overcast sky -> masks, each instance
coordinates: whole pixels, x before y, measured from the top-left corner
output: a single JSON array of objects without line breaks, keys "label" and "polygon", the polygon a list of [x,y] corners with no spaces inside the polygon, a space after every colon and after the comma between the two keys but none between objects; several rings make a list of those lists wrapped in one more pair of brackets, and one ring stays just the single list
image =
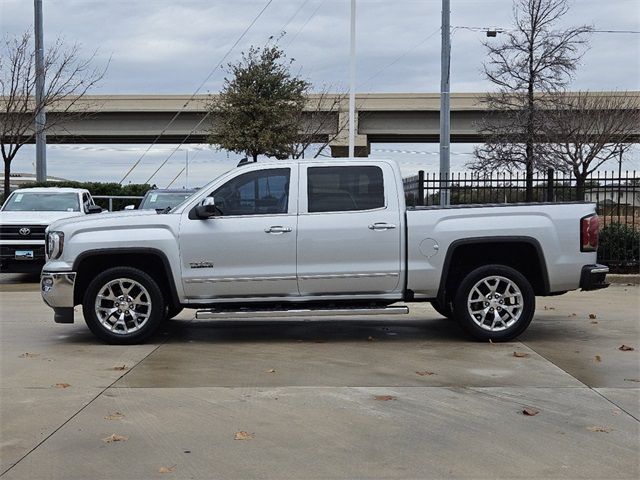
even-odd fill
[{"label": "overcast sky", "polygon": [[[105,64],[111,58],[106,78],[92,93],[169,93],[192,94],[269,0],[44,0],[45,45],[60,36],[70,43],[78,42],[86,56],[96,51],[96,64]],[[440,79],[440,0],[358,0],[357,41],[357,92],[438,92]],[[349,0],[272,0],[270,5],[227,60],[233,61],[250,45],[264,45],[270,37],[286,31],[280,43],[302,74],[316,86],[328,85],[343,91],[348,87],[349,49]],[[594,33],[572,85],[573,89],[606,90],[640,90],[640,34]],[[79,180],[118,180],[143,152],[147,145],[51,145],[48,149],[48,174]],[[563,25],[591,24],[598,30],[640,30],[640,2],[636,0],[575,0]],[[454,28],[452,43],[452,92],[485,91],[492,88],[481,75],[484,33]],[[511,0],[451,0],[453,27],[508,27],[512,20]],[[437,170],[437,144],[375,144],[372,156],[396,158],[402,162],[404,172],[408,174],[420,169]],[[192,145],[190,172],[193,180],[213,177],[234,165],[239,156]],[[29,0],[0,0],[0,32],[13,36],[33,27],[33,2]],[[155,146],[131,177],[132,182],[143,182],[172,150],[170,145]],[[164,186],[181,171],[186,154],[180,151],[155,178],[159,186]],[[34,149],[26,145],[15,161],[13,171],[33,171]],[[471,145],[453,144],[452,169],[461,170],[472,149]],[[218,92],[225,74],[220,68],[212,76],[201,93]],[[628,163],[631,168],[640,168],[637,158]],[[173,186],[185,185],[184,173]]]}]

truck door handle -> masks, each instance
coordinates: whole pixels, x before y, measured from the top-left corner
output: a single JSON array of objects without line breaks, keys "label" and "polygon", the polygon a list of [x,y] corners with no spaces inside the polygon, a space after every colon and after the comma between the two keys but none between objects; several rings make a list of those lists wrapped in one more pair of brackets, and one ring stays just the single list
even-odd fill
[{"label": "truck door handle", "polygon": [[380,222],[376,222],[378,223],[371,224],[367,227],[370,229],[376,231],[381,231],[395,229],[397,225]]},{"label": "truck door handle", "polygon": [[265,229],[265,233],[276,234],[278,234],[287,233],[292,231],[292,227],[276,226],[272,226]]}]

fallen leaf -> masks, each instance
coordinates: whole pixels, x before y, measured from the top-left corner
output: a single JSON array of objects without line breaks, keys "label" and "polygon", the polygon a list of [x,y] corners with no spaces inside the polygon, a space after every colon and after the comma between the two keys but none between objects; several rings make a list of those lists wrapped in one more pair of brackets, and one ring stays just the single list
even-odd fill
[{"label": "fallen leaf", "polygon": [[121,371],[126,370],[129,368],[125,365],[121,365],[123,366],[116,366],[111,369],[115,371]]},{"label": "fallen leaf", "polygon": [[613,429],[609,427],[603,426],[590,426],[592,427],[587,427],[587,431],[588,430],[592,432],[596,432],[609,433],[614,430]]},{"label": "fallen leaf", "polygon": [[126,441],[130,438],[128,436],[120,435],[113,433],[113,434],[107,437],[102,439],[103,442],[108,443],[118,442],[122,441]]},{"label": "fallen leaf", "polygon": [[578,315],[576,313],[572,313],[568,316],[571,317],[575,317]]},{"label": "fallen leaf", "polygon": [[41,354],[37,353],[26,352],[20,355],[19,354],[19,358],[32,358],[40,356],[40,355]]},{"label": "fallen leaf", "polygon": [[170,473],[174,472],[176,465],[172,465],[174,466],[166,466],[160,467],[159,472],[159,473],[163,474]]},{"label": "fallen leaf", "polygon": [[103,418],[106,420],[119,420],[123,418],[124,418],[125,415],[119,412],[114,412]]},{"label": "fallen leaf", "polygon": [[634,347],[632,347],[622,344],[619,348],[620,351],[633,351],[635,350]]},{"label": "fallen leaf", "polygon": [[612,414],[616,416],[619,416],[621,412],[618,410],[612,410]]},{"label": "fallen leaf", "polygon": [[598,324],[598,321],[593,320],[589,323],[594,324]]},{"label": "fallen leaf", "polygon": [[532,407],[527,407],[522,410],[522,414],[526,416],[534,416],[541,412],[538,410]]},{"label": "fallen leaf", "polygon": [[435,372],[425,371],[416,371],[415,373],[420,376],[428,376],[435,375]]},{"label": "fallen leaf", "polygon": [[599,362],[603,361],[602,360],[600,355],[595,355],[594,360],[594,361],[599,363]]},{"label": "fallen leaf", "polygon": [[272,368],[265,371],[267,373],[275,373],[276,371],[276,370]]},{"label": "fallen leaf", "polygon": [[234,436],[234,440],[249,440],[254,438],[255,434],[244,431],[238,431]]},{"label": "fallen leaf", "polygon": [[519,358],[524,358],[529,357],[529,354],[524,352],[522,352],[514,351],[513,354],[514,357]]},{"label": "fallen leaf", "polygon": [[65,389],[71,386],[70,384],[66,383],[57,383],[54,385],[52,385],[56,388]]},{"label": "fallen leaf", "polygon": [[596,319],[597,317],[597,315],[592,313],[589,314],[589,319]]},{"label": "fallen leaf", "polygon": [[370,336],[366,339],[369,341],[374,341],[374,338],[371,336]]},{"label": "fallen leaf", "polygon": [[640,379],[635,379],[625,378],[624,381],[635,382],[636,382],[640,383]]},{"label": "fallen leaf", "polygon": [[374,399],[378,401],[386,401],[395,400],[396,398],[395,396],[387,395],[377,395],[373,397],[375,398]]}]

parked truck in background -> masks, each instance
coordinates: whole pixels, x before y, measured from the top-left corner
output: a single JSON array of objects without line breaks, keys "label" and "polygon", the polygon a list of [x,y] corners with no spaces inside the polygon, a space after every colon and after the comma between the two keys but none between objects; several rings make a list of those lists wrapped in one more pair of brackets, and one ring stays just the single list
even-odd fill
[{"label": "parked truck in background", "polygon": [[607,266],[597,265],[598,221],[593,204],[585,203],[406,208],[400,170],[394,161],[363,159],[332,159],[250,164],[220,176],[170,211],[136,211],[57,221],[48,228],[48,259],[41,276],[41,290],[44,301],[53,308],[56,323],[74,322],[74,306],[82,305],[85,321],[93,333],[106,342],[120,344],[139,343],[150,337],[162,322],[186,307],[197,309],[196,318],[252,318],[268,316],[293,316],[391,314],[408,313],[404,302],[432,302],[444,315],[454,317],[474,339],[498,341],[513,339],[525,330],[534,316],[536,296],[556,295],[580,288],[587,290],[606,287]]},{"label": "parked truck in background", "polygon": [[102,212],[101,208],[96,206],[90,192],[84,189],[48,187],[17,189],[10,194],[0,209],[0,272],[31,272],[40,270],[45,261],[45,230],[50,223],[60,219]]}]

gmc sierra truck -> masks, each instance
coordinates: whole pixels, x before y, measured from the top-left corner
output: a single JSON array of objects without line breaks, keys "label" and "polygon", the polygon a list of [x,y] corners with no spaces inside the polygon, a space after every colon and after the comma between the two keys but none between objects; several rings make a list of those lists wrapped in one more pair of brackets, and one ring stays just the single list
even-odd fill
[{"label": "gmc sierra truck", "polygon": [[30,272],[39,272],[45,261],[45,230],[49,224],[59,219],[101,212],[101,208],[96,205],[88,190],[74,188],[43,187],[17,189],[10,194],[0,209],[0,272],[5,273]]},{"label": "gmc sierra truck", "polygon": [[47,234],[47,262],[40,277],[43,300],[54,309],[54,320],[61,324],[74,322],[74,306],[82,305],[84,318],[90,330],[103,341],[116,344],[139,343],[150,337],[162,321],[176,315],[183,307],[197,309],[197,319],[403,314],[409,312],[405,302],[431,302],[441,314],[455,319],[473,339],[505,341],[520,335],[533,319],[536,296],[556,295],[579,288],[589,290],[606,287],[607,266],[597,265],[598,221],[593,203],[494,205],[406,208],[400,170],[394,161],[335,159],[254,163],[233,170],[217,178],[177,206],[163,211],[135,211],[62,220],[50,225]]}]

